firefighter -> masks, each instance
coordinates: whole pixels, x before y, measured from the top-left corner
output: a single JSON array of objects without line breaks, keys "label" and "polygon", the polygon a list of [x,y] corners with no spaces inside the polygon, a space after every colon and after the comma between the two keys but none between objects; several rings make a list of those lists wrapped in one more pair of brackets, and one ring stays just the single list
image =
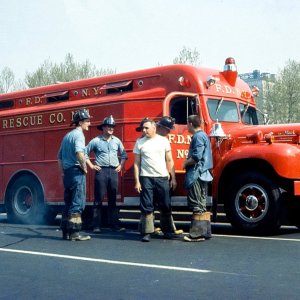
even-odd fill
[{"label": "firefighter", "polygon": [[[143,130],[143,124],[149,120],[149,118],[148,117],[144,117],[141,121],[138,127],[136,127],[136,131],[139,132],[141,132],[141,134],[140,138],[143,138],[145,136]],[[158,235],[161,233],[161,228],[159,227],[154,227],[154,233]],[[138,225],[138,230],[141,231],[142,221],[143,217],[141,215],[140,221]],[[155,216],[153,213],[153,223],[155,223]]]},{"label": "firefighter", "polygon": [[[167,136],[170,132],[170,131],[174,129],[175,119],[171,117],[167,116],[163,116],[157,123],[157,133],[161,135],[162,136],[167,137]],[[173,170],[170,174],[170,192],[174,191],[177,185],[177,184],[175,176],[174,166],[173,165]],[[179,229],[177,229],[172,216],[171,217],[172,221],[173,233],[177,235],[179,235],[183,233],[183,230]],[[172,177],[174,177],[173,181],[172,178]]]},{"label": "firefighter", "polygon": [[[157,205],[162,216],[161,226],[165,238],[172,239],[171,204],[169,190],[169,172],[172,172],[173,162],[170,144],[167,138],[161,136],[156,133],[156,124],[153,120],[149,119],[143,123],[143,137],[138,139],[134,147],[134,167],[135,189],[140,195],[141,221],[140,229],[143,242],[149,242],[154,231],[154,211],[155,207],[154,198],[158,201]],[[174,177],[172,177],[172,185],[174,182]]]},{"label": "firefighter", "polygon": [[136,131],[138,132],[142,132],[142,134],[140,138],[144,137],[143,128],[143,124],[150,119],[147,117],[146,117],[142,119],[138,127],[136,127]]},{"label": "firefighter", "polygon": [[90,116],[87,110],[83,109],[75,112],[70,127],[75,123],[76,128],[72,130],[64,136],[58,154],[58,159],[59,167],[62,173],[64,188],[64,198],[65,206],[62,217],[61,226],[64,240],[71,240],[82,241],[89,240],[91,236],[79,234],[82,226],[81,215],[85,207],[86,195],[86,179],[87,169],[84,151],[85,149],[85,140],[84,131],[88,131],[90,124]]},{"label": "firefighter", "polygon": [[[119,210],[116,205],[117,192],[118,188],[118,180],[119,174],[123,169],[127,158],[127,154],[120,139],[113,135],[115,126],[116,125],[112,114],[108,117],[104,118],[103,122],[96,128],[102,131],[102,133],[90,141],[86,148],[86,155],[89,155],[93,151],[95,155],[95,164],[93,164],[87,156],[87,163],[91,169],[96,170],[94,181],[94,194],[93,223],[93,233],[101,233],[101,210],[105,194],[107,194],[108,202],[108,224],[111,229],[118,231],[125,229],[119,226]],[[118,155],[120,155],[120,162],[118,156]]]},{"label": "firefighter", "polygon": [[211,181],[212,177],[209,170],[213,168],[213,164],[211,146],[209,138],[201,128],[201,121],[198,115],[190,115],[188,118],[187,129],[192,135],[192,137],[187,158],[183,163],[183,167],[186,171],[185,182],[185,186],[188,192],[187,199],[189,208],[192,210],[192,217],[189,235],[184,237],[184,241],[202,241],[211,237],[210,212],[206,212],[206,198],[207,182]]}]

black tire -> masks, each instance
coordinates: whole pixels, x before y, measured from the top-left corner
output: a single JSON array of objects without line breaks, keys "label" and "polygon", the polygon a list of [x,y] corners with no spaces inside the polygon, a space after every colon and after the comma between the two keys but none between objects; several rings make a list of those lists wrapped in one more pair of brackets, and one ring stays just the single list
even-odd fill
[{"label": "black tire", "polygon": [[249,172],[244,174],[235,176],[232,180],[225,195],[225,211],[227,217],[233,226],[243,231],[258,233],[272,233],[279,229],[280,225],[281,192],[279,186],[263,174],[255,172]]},{"label": "black tire", "polygon": [[33,224],[39,224],[44,222],[44,216],[45,212],[43,191],[41,185],[36,178],[30,175],[22,175],[13,182],[8,191],[5,202],[8,221],[12,223]]}]

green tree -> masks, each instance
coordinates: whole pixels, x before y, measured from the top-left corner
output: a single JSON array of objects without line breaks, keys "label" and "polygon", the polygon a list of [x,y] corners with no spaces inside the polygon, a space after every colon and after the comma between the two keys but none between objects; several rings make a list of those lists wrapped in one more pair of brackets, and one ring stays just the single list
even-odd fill
[{"label": "green tree", "polygon": [[15,80],[15,76],[13,72],[10,68],[6,67],[5,67],[1,70],[0,75],[0,94],[5,93],[6,93],[12,90]]},{"label": "green tree", "polygon": [[291,123],[300,122],[300,64],[294,60],[289,60],[284,68],[279,73],[274,83],[271,88],[267,91],[265,109],[268,113],[270,119],[272,123]]},{"label": "green tree", "polygon": [[199,62],[200,56],[200,55],[196,48],[193,50],[189,49],[191,48],[183,47],[178,56],[173,59],[173,64],[190,64],[195,66],[199,66],[200,64],[200,60]]},{"label": "green tree", "polygon": [[74,61],[74,57],[69,52],[65,58],[64,62],[60,63],[61,64],[54,63],[49,60],[45,60],[39,68],[35,71],[31,73],[27,73],[25,77],[25,83],[29,88],[54,84],[58,82],[65,82],[98,76],[111,74],[115,73],[115,70],[108,68],[102,68],[98,69],[87,60],[82,63],[78,63]]}]

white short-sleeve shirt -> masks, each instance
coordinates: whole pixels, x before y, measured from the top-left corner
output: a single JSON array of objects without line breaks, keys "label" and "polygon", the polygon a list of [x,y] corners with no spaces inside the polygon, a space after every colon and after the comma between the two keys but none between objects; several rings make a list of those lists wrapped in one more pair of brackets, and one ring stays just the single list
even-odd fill
[{"label": "white short-sleeve shirt", "polygon": [[140,176],[155,177],[167,177],[169,173],[166,166],[166,152],[171,151],[170,143],[168,139],[157,134],[152,138],[144,137],[137,140],[133,152],[137,154],[141,155]]}]

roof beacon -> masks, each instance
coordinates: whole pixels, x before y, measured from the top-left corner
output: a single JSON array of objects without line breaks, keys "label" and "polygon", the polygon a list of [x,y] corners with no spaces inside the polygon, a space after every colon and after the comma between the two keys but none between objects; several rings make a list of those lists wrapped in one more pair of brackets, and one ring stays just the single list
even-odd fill
[{"label": "roof beacon", "polygon": [[235,85],[238,74],[237,69],[235,62],[235,59],[231,57],[230,57],[225,60],[224,70],[225,71],[221,72],[224,76],[229,84],[232,86],[234,86]]}]

